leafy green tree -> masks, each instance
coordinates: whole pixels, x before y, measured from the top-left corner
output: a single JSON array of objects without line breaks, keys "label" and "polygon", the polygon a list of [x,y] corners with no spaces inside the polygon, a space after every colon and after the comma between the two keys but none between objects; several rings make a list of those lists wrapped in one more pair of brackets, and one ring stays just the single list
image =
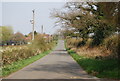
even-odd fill
[{"label": "leafy green tree", "polygon": [[3,43],[4,42],[11,40],[11,39],[13,35],[13,31],[12,27],[6,26],[2,26],[0,27],[2,39]]},{"label": "leafy green tree", "polygon": [[101,2],[97,3],[98,10],[97,10],[99,17],[100,15],[104,17],[104,19],[105,19],[110,23],[114,24],[118,24],[119,23],[118,19],[118,15],[119,9],[118,10],[119,6],[119,2]]},{"label": "leafy green tree", "polygon": [[[101,2],[96,3],[92,2],[69,2],[67,3],[66,3],[65,7],[66,11],[59,11],[55,10],[53,14],[52,12],[53,17],[57,18],[58,20],[57,24],[62,24],[62,28],[63,27],[71,29],[69,28],[75,28],[76,32],[79,32],[79,37],[83,38],[83,43],[85,44],[88,38],[90,33],[94,33],[93,40],[93,44],[91,45],[100,45],[104,39],[105,38],[113,34],[118,30],[116,29],[119,29],[115,22],[117,23],[116,18],[118,17],[117,12],[117,8],[116,4],[118,3],[110,3],[110,4],[105,2],[101,3]],[[115,6],[112,9],[112,7],[114,4]],[[65,32],[69,33],[68,31]],[[115,21],[114,23],[113,21],[115,20]],[[111,22],[113,23],[110,23]],[[72,34],[71,35],[72,37]]]},{"label": "leafy green tree", "polygon": [[[83,38],[83,43],[85,44],[89,35],[90,31],[90,29],[94,23],[94,15],[89,12],[91,11],[88,11],[89,8],[85,7],[82,6],[87,4],[88,3],[83,3],[69,2],[71,3],[67,3],[65,7],[68,12],[60,11],[62,12],[58,11],[55,11],[52,15],[54,16],[52,17],[58,18],[58,22],[56,23],[61,23],[65,28],[69,28],[69,29],[73,28],[76,30],[71,32],[75,33],[73,32],[79,32],[79,37]],[[66,31],[65,35],[66,34],[69,34],[70,31]],[[73,36],[73,34],[70,35]],[[85,10],[86,8],[87,10]]]},{"label": "leafy green tree", "polygon": [[24,41],[25,37],[22,33],[18,32],[14,34],[12,38],[12,40],[17,41]]},{"label": "leafy green tree", "polygon": [[101,21],[99,21],[96,25],[93,30],[94,34],[93,38],[92,45],[93,46],[99,45],[103,43],[103,40],[113,34],[114,34],[115,30],[115,28],[105,22]]},{"label": "leafy green tree", "polygon": [[118,20],[118,2],[99,2],[96,4],[97,8],[96,13],[95,11],[96,17],[95,16],[96,20],[96,24],[93,26],[95,26],[93,30],[94,30],[94,35],[92,45],[98,45],[102,43],[104,39],[105,38],[113,34],[118,31],[119,31]]}]

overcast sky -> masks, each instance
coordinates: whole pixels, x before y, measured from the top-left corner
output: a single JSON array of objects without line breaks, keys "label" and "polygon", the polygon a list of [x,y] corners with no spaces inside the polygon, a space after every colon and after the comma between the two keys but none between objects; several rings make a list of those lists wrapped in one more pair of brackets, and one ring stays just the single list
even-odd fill
[{"label": "overcast sky", "polygon": [[[50,14],[51,10],[55,8],[60,9],[64,6],[65,2],[3,2],[2,5],[2,25],[5,26],[12,26],[15,32],[19,32],[18,31],[24,34],[27,34],[32,31],[32,23],[31,25],[30,21],[32,18],[32,10],[35,9],[35,29],[37,32],[41,32],[41,25],[45,26],[44,27],[44,32],[47,33],[51,33],[51,34],[55,32],[57,28],[53,28],[54,24],[54,22],[57,20],[50,18]],[[0,24],[1,26],[1,22]]]},{"label": "overcast sky", "polygon": [[0,27],[2,24],[2,3],[0,3]]}]

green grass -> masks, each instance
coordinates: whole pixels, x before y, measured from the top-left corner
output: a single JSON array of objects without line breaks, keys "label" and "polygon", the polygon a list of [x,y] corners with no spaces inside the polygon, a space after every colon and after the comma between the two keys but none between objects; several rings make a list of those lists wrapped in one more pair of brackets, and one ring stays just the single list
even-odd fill
[{"label": "green grass", "polygon": [[47,51],[35,56],[33,56],[30,58],[18,61],[13,63],[9,65],[4,66],[2,69],[2,77],[8,76],[10,74],[21,69],[26,66],[30,64],[43,57],[51,52],[50,50],[48,51]]},{"label": "green grass", "polygon": [[119,75],[120,69],[119,67],[118,69],[118,60],[114,59],[103,59],[99,60],[101,59],[88,58],[81,56],[80,56],[73,51],[72,50],[68,50],[68,52],[77,62],[84,70],[90,74],[92,74],[100,78],[105,78],[116,79],[120,79],[120,73]]}]

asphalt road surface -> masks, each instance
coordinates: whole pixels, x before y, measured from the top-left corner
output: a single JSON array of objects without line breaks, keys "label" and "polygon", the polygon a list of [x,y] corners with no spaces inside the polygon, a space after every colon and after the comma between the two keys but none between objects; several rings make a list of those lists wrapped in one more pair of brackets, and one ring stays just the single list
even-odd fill
[{"label": "asphalt road surface", "polygon": [[[57,81],[58,79],[66,79],[64,80],[59,80],[62,81],[68,81],[67,79],[74,81],[75,78],[76,80],[77,81],[102,81],[97,78],[93,76],[87,74],[74,60],[67,52],[65,49],[64,45],[64,41],[63,40],[59,40],[57,47],[49,54],[48,55],[33,63],[16,72],[5,78],[6,79],[11,79],[13,81],[17,79],[19,79],[17,80],[23,79],[22,81],[29,79],[28,81],[32,81],[31,80],[37,81],[38,80],[36,79],[40,79],[38,81],[41,79],[48,79],[46,80],[45,81],[46,81],[49,79],[52,79],[49,81],[55,81],[53,80]],[[42,81],[43,81],[45,80],[41,80]],[[55,80],[56,78],[57,80]],[[4,81],[6,81],[5,79]],[[106,79],[105,81],[107,81]]]}]

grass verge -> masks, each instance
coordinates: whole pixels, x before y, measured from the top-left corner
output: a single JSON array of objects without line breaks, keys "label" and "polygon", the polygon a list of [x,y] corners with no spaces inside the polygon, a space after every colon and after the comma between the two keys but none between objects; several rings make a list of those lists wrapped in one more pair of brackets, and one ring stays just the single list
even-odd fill
[{"label": "grass verge", "polygon": [[81,56],[77,54],[72,50],[69,50],[68,48],[68,53],[75,59],[73,60],[77,60],[76,61],[84,70],[90,74],[91,74],[97,77],[102,78],[116,79],[120,79],[120,74],[119,76],[120,68],[118,66],[118,60],[114,59],[100,59],[88,58]]},{"label": "grass verge", "polygon": [[21,60],[20,60],[9,65],[4,66],[2,69],[2,77],[8,76],[10,74],[21,69],[26,66],[34,62],[43,57],[51,52],[51,50],[44,52],[40,54],[27,59]]}]

